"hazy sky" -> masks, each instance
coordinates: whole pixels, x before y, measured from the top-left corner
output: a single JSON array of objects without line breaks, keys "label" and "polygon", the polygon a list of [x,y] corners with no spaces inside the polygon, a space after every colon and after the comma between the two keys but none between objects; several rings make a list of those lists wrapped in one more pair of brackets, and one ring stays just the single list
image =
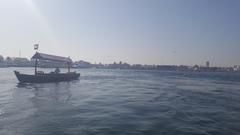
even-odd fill
[{"label": "hazy sky", "polygon": [[216,66],[228,66],[240,63],[240,0],[137,0],[0,0],[0,52],[4,57],[9,56],[18,56],[20,49],[22,57],[30,58],[34,52],[33,49],[33,44],[40,43],[40,52],[69,56],[74,60],[85,60],[93,63],[96,62],[111,63],[115,61],[121,61],[130,63],[151,64],[182,64],[191,65],[198,64],[202,65],[207,61]]}]

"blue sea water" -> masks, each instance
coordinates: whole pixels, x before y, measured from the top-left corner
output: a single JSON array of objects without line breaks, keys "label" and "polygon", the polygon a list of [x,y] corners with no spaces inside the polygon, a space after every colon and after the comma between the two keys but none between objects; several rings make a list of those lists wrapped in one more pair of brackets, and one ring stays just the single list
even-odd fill
[{"label": "blue sea water", "polygon": [[[19,84],[13,73],[13,69],[26,73],[33,73],[33,68],[2,68],[0,71],[0,135],[96,135],[178,135],[240,135],[240,73],[210,72],[189,72],[155,71],[125,70],[81,69],[76,71],[81,73],[81,79],[69,82],[38,84]],[[42,69],[47,73],[55,69]]]}]

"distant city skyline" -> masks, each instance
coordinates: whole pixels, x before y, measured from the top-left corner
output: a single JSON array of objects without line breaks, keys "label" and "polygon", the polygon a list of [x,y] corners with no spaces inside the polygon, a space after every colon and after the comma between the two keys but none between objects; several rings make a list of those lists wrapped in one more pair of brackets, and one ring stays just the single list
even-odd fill
[{"label": "distant city skyline", "polygon": [[33,45],[39,43],[39,51],[47,53],[65,56],[69,56],[74,60],[84,60],[93,63],[110,63],[122,61],[132,64],[180,65],[205,65],[208,60],[211,66],[227,66],[240,65],[240,26],[240,1],[236,0],[226,1],[228,0],[203,0],[199,1],[189,0],[121,0],[117,1],[111,0],[73,0],[69,1],[65,0],[0,0],[0,34],[1,38],[0,43],[0,55],[18,57],[21,50],[21,57],[29,58],[34,54]]}]

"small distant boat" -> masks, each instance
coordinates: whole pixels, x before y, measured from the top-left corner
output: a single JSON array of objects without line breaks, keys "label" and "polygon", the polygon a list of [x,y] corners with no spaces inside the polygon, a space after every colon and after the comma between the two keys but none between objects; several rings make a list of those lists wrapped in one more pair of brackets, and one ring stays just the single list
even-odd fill
[{"label": "small distant boat", "polygon": [[[36,52],[35,55],[33,55],[31,59],[35,59],[35,74],[31,75],[25,74],[21,74],[20,72],[16,71],[14,71],[15,74],[20,83],[44,83],[55,82],[70,81],[78,79],[80,77],[80,73],[72,72],[70,72],[70,68],[72,63],[72,60],[68,57],[64,57],[52,55]],[[66,73],[53,72],[49,73],[45,73],[41,71],[37,71],[37,67],[38,63],[39,60],[43,60],[54,61],[60,62],[67,63],[68,67],[68,72]]]}]

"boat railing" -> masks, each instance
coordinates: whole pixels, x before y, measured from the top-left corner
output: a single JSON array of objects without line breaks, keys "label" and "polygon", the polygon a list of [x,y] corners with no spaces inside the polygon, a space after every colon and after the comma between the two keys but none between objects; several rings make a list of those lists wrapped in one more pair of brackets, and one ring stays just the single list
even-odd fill
[{"label": "boat railing", "polygon": [[37,71],[37,74],[41,74],[40,75],[45,73],[42,71]]}]

